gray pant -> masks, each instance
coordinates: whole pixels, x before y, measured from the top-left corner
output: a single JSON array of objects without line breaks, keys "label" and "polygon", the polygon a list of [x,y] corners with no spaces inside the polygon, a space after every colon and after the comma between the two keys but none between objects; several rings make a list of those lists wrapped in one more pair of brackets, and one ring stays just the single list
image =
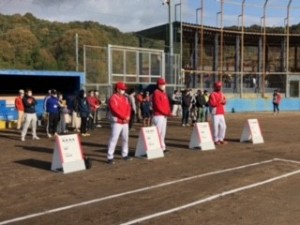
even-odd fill
[{"label": "gray pant", "polygon": [[29,127],[31,125],[32,132],[32,136],[34,137],[38,136],[36,135],[37,121],[37,117],[36,113],[25,113],[24,118],[25,120],[21,134],[21,137],[24,138],[25,138],[26,135]]}]

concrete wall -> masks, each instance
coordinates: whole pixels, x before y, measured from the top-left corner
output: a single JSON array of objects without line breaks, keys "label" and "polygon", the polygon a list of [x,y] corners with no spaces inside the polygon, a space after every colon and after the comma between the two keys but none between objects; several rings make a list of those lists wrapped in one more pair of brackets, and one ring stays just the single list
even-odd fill
[{"label": "concrete wall", "polygon": [[[273,109],[272,99],[265,99],[261,98],[255,99],[242,99],[232,98],[234,99],[229,99],[227,100],[226,111],[229,112],[259,112],[263,112],[270,111],[270,113]],[[300,111],[300,99],[296,98],[284,98],[281,103],[279,107],[281,111]]]}]

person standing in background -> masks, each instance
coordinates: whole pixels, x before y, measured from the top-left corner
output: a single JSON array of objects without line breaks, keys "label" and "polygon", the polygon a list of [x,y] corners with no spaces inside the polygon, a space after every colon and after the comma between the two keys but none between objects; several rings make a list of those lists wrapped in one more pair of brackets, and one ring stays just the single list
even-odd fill
[{"label": "person standing in background", "polygon": [[182,125],[183,127],[188,126],[190,126],[189,121],[190,110],[192,106],[192,101],[191,90],[186,90],[183,92],[182,99]]},{"label": "person standing in background", "polygon": [[172,95],[172,99],[171,97],[172,101],[172,115],[175,116],[181,116],[182,112],[181,102],[182,100],[182,96],[180,91],[179,90],[175,90],[173,94]]},{"label": "person standing in background", "polygon": [[49,118],[49,114],[47,113],[46,106],[48,100],[51,96],[51,90],[52,89],[48,90],[47,94],[44,98],[43,103],[43,111],[44,109],[43,120],[44,124],[46,127],[46,132],[48,136],[49,133],[48,122]]},{"label": "person standing in background", "polygon": [[130,130],[134,131],[135,129],[133,127],[133,123],[135,122],[135,118],[137,113],[136,100],[135,102],[136,94],[136,93],[134,89],[130,89],[128,93],[128,97],[131,107],[131,115],[129,123],[129,130]]},{"label": "person standing in background", "polygon": [[160,78],[157,81],[157,88],[154,92],[152,97],[153,117],[152,121],[153,125],[157,127],[162,149],[165,153],[167,151],[166,147],[165,140],[167,125],[167,117],[172,116],[169,99],[166,93],[166,83],[164,79]]},{"label": "person standing in background", "polygon": [[22,90],[19,90],[19,96],[15,98],[15,107],[18,112],[17,131],[18,130],[20,130],[23,124],[24,120],[24,107],[23,100],[24,94],[24,90],[20,89]]},{"label": "person standing in background", "polygon": [[196,101],[196,105],[198,109],[198,115],[197,113],[198,117],[197,115],[198,122],[206,122],[205,119],[205,106],[206,102],[205,97],[201,90],[198,90],[197,92]]},{"label": "person standing in background", "polygon": [[76,111],[78,112],[81,119],[81,121],[80,132],[82,136],[90,136],[89,132],[88,134],[87,131],[87,122],[88,118],[90,115],[90,108],[89,104],[87,100],[87,96],[85,91],[84,90],[80,90],[79,95],[77,98],[77,107]]},{"label": "person standing in background", "polygon": [[68,111],[66,100],[63,99],[63,95],[62,93],[58,93],[58,100],[60,116],[59,117],[58,129],[57,129],[59,134],[64,134],[68,132],[67,128],[67,124],[71,122],[71,119],[69,113],[69,109]]},{"label": "person standing in background", "polygon": [[25,113],[24,116],[25,120],[21,134],[21,141],[25,141],[25,138],[29,127],[31,124],[32,134],[32,138],[33,140],[37,140],[41,139],[37,136],[36,132],[37,124],[37,119],[36,110],[35,105],[36,107],[37,102],[33,96],[32,95],[32,91],[31,89],[27,89],[23,98],[24,112]]},{"label": "person standing in background", "polygon": [[222,88],[222,83],[217,81],[214,85],[214,90],[211,94],[209,99],[209,103],[211,107],[212,120],[213,126],[213,134],[215,145],[226,144],[228,143],[224,140],[226,132],[226,124],[224,115],[225,113],[225,109],[226,99],[224,95],[221,90]]},{"label": "person standing in background", "polygon": [[99,122],[101,119],[101,111],[100,107],[101,107],[101,102],[100,95],[98,90],[96,90],[94,91],[96,100],[96,105],[100,106],[98,107],[97,106],[96,114],[94,118],[94,124],[95,124],[97,128],[101,128],[102,127],[100,123]]},{"label": "person standing in background", "polygon": [[141,104],[142,109],[143,125],[144,127],[148,127],[150,126],[151,118],[151,105],[150,96],[149,92],[145,92],[143,99],[142,106]]},{"label": "person standing in background", "polygon": [[94,130],[95,126],[96,117],[96,113],[101,104],[98,103],[98,99],[95,96],[95,92],[92,90],[91,89],[88,93],[87,99],[90,109],[91,117],[88,118],[88,126],[87,126],[89,130]]},{"label": "person standing in background", "polygon": [[56,137],[57,133],[57,129],[59,121],[60,113],[59,101],[57,97],[57,91],[54,89],[52,89],[51,92],[51,96],[47,99],[46,104],[46,111],[48,114],[48,116],[47,133],[48,138],[51,138],[54,134]]},{"label": "person standing in background", "polygon": [[209,94],[207,90],[204,90],[203,95],[203,96],[205,100],[204,114],[205,122],[208,122],[209,106]]},{"label": "person standing in background", "polygon": [[79,111],[78,106],[79,97],[78,94],[71,100],[72,116],[72,127],[73,127],[75,132],[80,132],[81,123],[81,119]]},{"label": "person standing in background", "polygon": [[143,100],[143,91],[141,91],[136,95],[137,109],[137,121],[138,123],[142,121],[142,108],[141,108]]},{"label": "person standing in background", "polygon": [[280,92],[279,94],[279,90],[275,89],[273,95],[273,115],[275,115],[279,114],[280,108],[279,110],[279,106],[281,102],[282,98]]}]

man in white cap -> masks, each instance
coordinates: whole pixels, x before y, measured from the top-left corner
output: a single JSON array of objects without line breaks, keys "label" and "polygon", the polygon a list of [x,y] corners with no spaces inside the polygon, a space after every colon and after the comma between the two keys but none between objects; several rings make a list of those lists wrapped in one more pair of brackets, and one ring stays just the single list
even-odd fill
[{"label": "man in white cap", "polygon": [[18,95],[15,99],[15,107],[18,112],[18,118],[17,125],[17,129],[20,130],[23,124],[24,120],[24,107],[23,100],[24,94],[24,90],[20,89],[19,92],[19,97]]},{"label": "man in white cap", "polygon": [[114,154],[117,143],[120,133],[122,133],[122,156],[125,161],[132,159],[128,155],[129,150],[128,148],[129,128],[128,124],[130,120],[131,112],[131,107],[128,99],[125,95],[125,91],[128,87],[122,82],[118,82],[115,87],[116,91],[110,98],[108,104],[111,116],[111,129],[112,127],[111,135],[108,146],[107,161],[108,164],[114,164]]},{"label": "man in white cap", "polygon": [[212,119],[213,125],[213,133],[214,141],[216,145],[224,144],[228,144],[226,143],[228,142],[224,141],[226,130],[226,126],[224,114],[225,114],[225,109],[226,99],[224,95],[221,90],[222,88],[222,83],[218,81],[214,85],[214,90],[211,94],[209,98],[209,104],[211,108]]},{"label": "man in white cap", "polygon": [[165,140],[167,125],[167,116],[171,116],[171,112],[170,103],[168,97],[166,93],[166,83],[164,79],[160,78],[157,81],[157,86],[158,88],[154,91],[152,99],[153,109],[153,113],[154,115],[152,121],[153,125],[157,126],[159,137],[160,137],[161,145],[163,151],[166,152],[166,147]]}]

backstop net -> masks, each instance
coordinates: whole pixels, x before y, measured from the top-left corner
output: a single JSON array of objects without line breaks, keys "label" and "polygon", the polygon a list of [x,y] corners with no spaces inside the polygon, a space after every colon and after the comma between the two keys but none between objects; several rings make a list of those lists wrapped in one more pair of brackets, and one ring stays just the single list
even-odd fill
[{"label": "backstop net", "polygon": [[86,74],[86,89],[92,89],[99,90],[102,97],[107,98],[113,92],[113,85],[119,81],[122,81],[132,88],[139,89],[147,88],[150,84],[154,85],[159,77],[164,78],[167,82],[168,90],[172,90],[183,87],[183,78],[181,71],[180,57],[177,53],[171,56],[162,50],[145,48],[111,45],[104,47],[84,45],[84,70]]}]

